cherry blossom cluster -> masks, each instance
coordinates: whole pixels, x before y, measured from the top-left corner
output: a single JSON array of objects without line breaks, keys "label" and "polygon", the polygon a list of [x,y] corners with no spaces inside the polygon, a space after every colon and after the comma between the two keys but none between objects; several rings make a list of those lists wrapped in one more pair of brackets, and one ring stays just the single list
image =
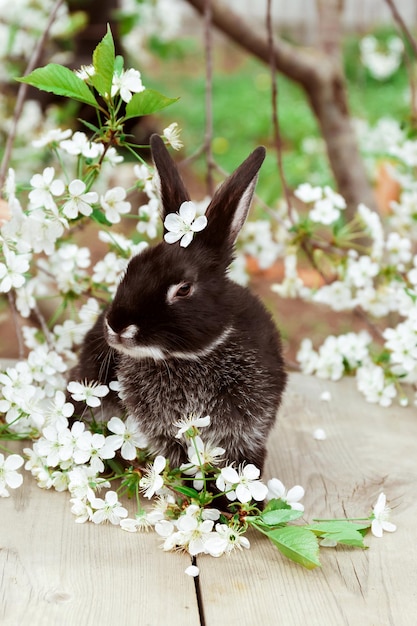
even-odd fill
[{"label": "cherry blossom cluster", "polygon": [[[24,465],[41,488],[69,492],[72,512],[77,523],[111,524],[131,533],[152,529],[160,536],[164,551],[181,550],[188,552],[193,558],[202,555],[217,557],[251,547],[245,532],[252,527],[267,535],[274,533],[274,542],[280,545],[276,532],[283,524],[303,517],[304,507],[300,501],[304,495],[304,489],[297,485],[288,490],[277,477],[262,483],[259,469],[251,463],[237,467],[224,459],[225,450],[206,441],[201,431],[210,425],[210,416],[190,416],[174,424],[177,429],[176,437],[188,445],[188,460],[178,468],[171,468],[166,458],[160,455],[152,459],[146,449],[147,442],[134,418],[113,416],[105,422],[97,422],[101,407],[101,401],[110,391],[106,385],[69,381],[65,391],[58,388],[49,403],[50,410],[44,413],[48,417],[41,428],[32,446],[24,449],[25,460],[20,454],[0,455],[0,496],[7,497],[10,489],[21,487],[24,478],[18,471]],[[308,548],[304,557],[311,560],[312,567],[319,564],[315,553],[320,545],[327,547],[355,539],[359,547],[364,547],[358,530],[370,529],[375,536],[382,537],[383,531],[394,532],[396,527],[389,519],[390,513],[384,494],[380,494],[376,505],[368,516],[358,520],[364,523],[346,529],[347,520],[335,520],[335,526],[306,525],[304,529],[316,543]],[[86,410],[91,412],[84,422],[76,418],[74,401],[84,403]],[[122,499],[126,493],[135,496],[136,510],[132,516]],[[185,572],[191,575],[199,575],[195,566]],[[15,378],[11,367],[8,377]],[[144,505],[143,498],[150,502],[150,506]]]},{"label": "cherry blossom cluster", "polygon": [[399,68],[401,64],[404,51],[404,45],[400,38],[395,36],[391,37],[384,43],[380,41],[372,35],[366,35],[360,42],[360,48],[361,60],[363,64],[369,72],[372,77],[380,81],[388,80]]},{"label": "cherry blossom cluster", "polygon": [[[398,200],[391,202],[390,212],[384,217],[361,203],[357,208],[355,217],[349,222],[344,215],[346,204],[343,198],[327,187],[315,187],[307,183],[301,185],[293,192],[298,205],[292,207],[285,219],[287,227],[283,253],[284,277],[281,283],[273,285],[272,289],[282,297],[301,298],[310,303],[325,305],[337,312],[344,311],[361,320],[364,329],[337,337],[330,334],[319,348],[315,349],[310,339],[303,338],[297,357],[302,371],[325,379],[338,380],[347,374],[355,375],[358,388],[369,402],[389,406],[395,397],[403,407],[409,403],[411,394],[417,383],[417,257],[415,207],[416,196],[414,175],[417,162],[412,155],[417,149],[417,142],[409,139],[394,125],[386,121],[383,126],[388,129],[384,151],[394,156],[396,165],[391,164],[390,173],[401,189]],[[316,274],[316,286],[306,285],[302,279],[307,259]],[[388,143],[395,137],[397,144]]]},{"label": "cherry blossom cluster", "polygon": [[[41,2],[35,2],[31,0],[18,0],[12,3],[2,2],[1,7],[2,18],[0,25],[0,58],[2,62],[0,66],[1,79],[6,78],[2,74],[10,63],[19,63],[24,59],[28,59],[39,37],[45,28],[48,18],[55,4],[55,0],[45,0]],[[52,40],[70,35],[74,28],[65,2],[59,8],[50,36]]]}]

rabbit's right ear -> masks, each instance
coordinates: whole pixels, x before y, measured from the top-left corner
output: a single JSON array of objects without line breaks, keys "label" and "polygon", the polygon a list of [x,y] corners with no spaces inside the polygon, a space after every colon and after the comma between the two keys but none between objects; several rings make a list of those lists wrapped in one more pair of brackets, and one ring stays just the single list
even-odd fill
[{"label": "rabbit's right ear", "polygon": [[180,176],[176,166],[169,153],[161,137],[157,134],[153,134],[150,139],[152,154],[157,174],[157,179],[162,205],[162,221],[164,221],[166,216],[170,213],[177,213],[182,203],[190,200],[189,195]]},{"label": "rabbit's right ear", "polygon": [[208,225],[199,235],[199,240],[220,252],[225,253],[227,260],[231,258],[235,241],[247,217],[257,181],[259,170],[265,158],[265,147],[259,146],[247,158],[234,172],[216,191],[206,211]]}]

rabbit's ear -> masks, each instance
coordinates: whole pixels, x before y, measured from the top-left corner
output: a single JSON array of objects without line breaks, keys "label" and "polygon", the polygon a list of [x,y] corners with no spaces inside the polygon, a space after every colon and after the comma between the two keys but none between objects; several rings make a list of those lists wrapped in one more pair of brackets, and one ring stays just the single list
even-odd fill
[{"label": "rabbit's ear", "polygon": [[266,151],[264,147],[257,147],[249,156],[216,191],[206,211],[208,223],[206,229],[199,234],[199,239],[204,239],[206,244],[212,247],[231,251],[238,235],[247,217],[257,181],[259,170],[264,160]]},{"label": "rabbit's ear", "polygon": [[152,154],[157,174],[157,179],[162,205],[162,220],[163,222],[168,213],[178,212],[180,207],[183,202],[190,200],[189,195],[180,176],[176,166],[169,153],[163,141],[159,135],[153,134],[150,139]]}]

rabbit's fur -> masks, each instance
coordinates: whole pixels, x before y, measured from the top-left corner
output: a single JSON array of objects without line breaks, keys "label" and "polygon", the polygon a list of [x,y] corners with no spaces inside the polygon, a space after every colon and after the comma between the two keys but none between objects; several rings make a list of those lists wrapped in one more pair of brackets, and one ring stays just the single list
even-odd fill
[{"label": "rabbit's fur", "polygon": [[[270,316],[258,299],[247,289],[232,282],[227,276],[227,269],[233,257],[234,242],[246,218],[265,151],[261,146],[255,150],[216,192],[206,212],[208,223],[204,230],[196,234],[188,247],[162,242],[146,249],[131,259],[113,301],[86,336],[78,364],[72,373],[72,379],[96,380],[105,383],[119,379],[122,408],[137,419],[153,453],[165,455],[174,467],[186,460],[186,443],[174,437],[177,430],[173,423],[186,417],[211,415],[211,423],[201,433],[204,440],[226,449],[225,458],[230,462],[251,462],[262,470],[265,457],[267,436],[274,423],[286,381],[279,335]],[[160,183],[163,221],[168,213],[177,212],[182,202],[189,200],[188,194],[161,138],[155,134],[151,139],[151,148]],[[120,414],[120,401],[114,393],[102,401],[107,415]]]}]

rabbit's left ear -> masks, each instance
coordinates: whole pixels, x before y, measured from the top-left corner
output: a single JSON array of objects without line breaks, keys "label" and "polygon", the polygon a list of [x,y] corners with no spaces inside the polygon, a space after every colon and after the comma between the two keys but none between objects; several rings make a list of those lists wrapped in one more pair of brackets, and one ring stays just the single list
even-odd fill
[{"label": "rabbit's left ear", "polygon": [[264,147],[257,147],[249,156],[216,191],[206,211],[208,223],[204,231],[198,234],[199,241],[204,239],[205,243],[211,247],[231,251],[238,235],[247,217],[257,181],[259,171],[265,157],[266,152]]},{"label": "rabbit's left ear", "polygon": [[190,197],[180,176],[176,166],[169,153],[163,141],[159,135],[153,134],[150,139],[152,154],[157,174],[159,190],[162,204],[162,212],[161,217],[163,222],[167,214],[177,212],[183,202],[190,200]]}]

